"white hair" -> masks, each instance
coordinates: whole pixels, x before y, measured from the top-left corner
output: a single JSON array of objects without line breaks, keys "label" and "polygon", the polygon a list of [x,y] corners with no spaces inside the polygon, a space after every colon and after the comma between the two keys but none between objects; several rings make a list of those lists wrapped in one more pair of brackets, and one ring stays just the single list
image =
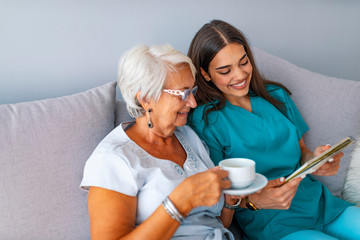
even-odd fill
[{"label": "white hair", "polygon": [[168,72],[176,72],[181,69],[183,64],[188,64],[195,80],[196,70],[190,58],[181,52],[176,50],[169,44],[159,46],[153,46],[149,47],[145,45],[138,45],[123,54],[120,58],[118,72],[118,78],[117,80],[122,96],[126,103],[128,112],[132,117],[137,118],[143,116],[145,112],[138,100],[136,94],[140,91],[140,97],[138,98],[148,101],[152,98],[154,101],[158,101],[162,92]]}]

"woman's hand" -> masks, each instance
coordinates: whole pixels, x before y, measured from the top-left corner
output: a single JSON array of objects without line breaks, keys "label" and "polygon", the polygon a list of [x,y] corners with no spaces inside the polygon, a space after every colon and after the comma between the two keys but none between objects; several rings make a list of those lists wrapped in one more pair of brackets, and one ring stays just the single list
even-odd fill
[{"label": "woman's hand", "polygon": [[[340,159],[345,155],[341,152],[336,155],[314,172],[311,174],[315,175],[328,176],[336,175],[340,167]],[[330,148],[330,145],[321,145],[317,147],[314,152],[314,156],[320,155],[323,152]]]},{"label": "woman's hand", "polygon": [[298,187],[300,183],[303,178],[299,177],[283,185],[282,185],[285,179],[282,177],[274,180],[270,180],[266,186],[259,192],[249,195],[249,199],[260,209],[289,209],[292,201],[296,193]]},{"label": "woman's hand", "polygon": [[[170,239],[179,226],[179,222],[171,218],[162,205],[159,206],[148,219],[135,228],[137,205],[137,197],[127,195],[114,191],[102,188],[94,187],[90,187],[88,202],[89,204],[90,226],[92,239]],[[216,167],[207,171],[190,176],[177,186],[169,196],[170,199],[181,214],[185,216],[194,208],[200,206],[211,206],[217,203],[222,193],[222,189],[229,188],[231,185],[230,181],[225,179],[228,175],[227,172]]]},{"label": "woman's hand", "polygon": [[228,172],[220,169],[219,167],[215,167],[206,171],[193,175],[189,177],[179,184],[169,196],[169,197],[179,211],[185,216],[194,208],[201,206],[211,206],[217,203],[222,193],[222,190],[230,187],[231,185],[230,181],[226,179]]},{"label": "woman's hand", "polygon": [[[339,153],[336,155],[330,160],[323,165],[316,171],[311,174],[316,175],[329,176],[337,174],[338,171],[340,167],[340,162],[341,158],[345,155],[343,153]],[[304,142],[303,138],[301,138],[299,142],[300,147],[301,151],[301,164],[303,164],[315,156],[317,156],[326,150],[330,148],[330,145],[321,145],[317,147],[313,153],[307,148]]]}]

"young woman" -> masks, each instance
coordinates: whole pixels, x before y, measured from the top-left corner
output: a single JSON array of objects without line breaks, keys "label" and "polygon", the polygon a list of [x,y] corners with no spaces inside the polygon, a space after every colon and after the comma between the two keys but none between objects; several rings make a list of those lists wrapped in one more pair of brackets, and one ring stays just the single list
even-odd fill
[{"label": "young woman", "polygon": [[[227,23],[215,19],[202,27],[196,34],[189,48],[188,56],[192,59],[197,71],[195,84],[198,88],[197,100],[198,106],[189,117],[190,124],[197,133],[208,145],[212,161],[216,164],[222,159],[236,157],[250,158],[256,160],[256,170],[270,180],[268,184],[261,192],[252,194],[246,197],[235,214],[239,224],[243,231],[245,239],[329,239],[340,238],[353,239],[360,238],[360,209],[352,206],[347,202],[333,196],[324,185],[310,176],[296,179],[283,185],[284,177],[289,175],[307,160],[329,148],[329,146],[318,146],[313,154],[306,146],[302,137],[308,128],[290,97],[290,92],[280,84],[266,80],[259,74],[250,48],[244,36],[239,30]],[[337,173],[342,152],[331,161],[327,163],[312,174],[320,175],[333,175]]]}]

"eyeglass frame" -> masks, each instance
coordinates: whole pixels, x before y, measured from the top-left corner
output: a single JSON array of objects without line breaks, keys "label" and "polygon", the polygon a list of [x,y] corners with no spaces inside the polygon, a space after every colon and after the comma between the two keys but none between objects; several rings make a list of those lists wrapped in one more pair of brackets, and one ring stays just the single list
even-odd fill
[{"label": "eyeglass frame", "polygon": [[194,97],[195,96],[198,89],[198,86],[195,86],[191,89],[184,89],[184,91],[171,89],[163,89],[164,92],[174,95],[179,96],[181,96],[182,100],[185,101],[187,100],[191,93],[192,93]]}]

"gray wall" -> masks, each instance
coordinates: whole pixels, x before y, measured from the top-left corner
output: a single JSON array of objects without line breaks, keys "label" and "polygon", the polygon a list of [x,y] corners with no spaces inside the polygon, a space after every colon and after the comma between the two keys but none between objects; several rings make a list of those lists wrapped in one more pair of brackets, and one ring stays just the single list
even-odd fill
[{"label": "gray wall", "polygon": [[252,45],[313,71],[335,77],[360,80],[360,26],[360,1],[350,0],[218,0],[158,0],[154,1],[146,0],[32,0],[0,0],[0,104],[34,100],[73,94],[107,82],[116,80],[118,59],[123,52],[137,44],[158,44],[169,43],[185,53],[194,34],[203,24],[214,18],[225,20],[239,28],[246,34]]}]

